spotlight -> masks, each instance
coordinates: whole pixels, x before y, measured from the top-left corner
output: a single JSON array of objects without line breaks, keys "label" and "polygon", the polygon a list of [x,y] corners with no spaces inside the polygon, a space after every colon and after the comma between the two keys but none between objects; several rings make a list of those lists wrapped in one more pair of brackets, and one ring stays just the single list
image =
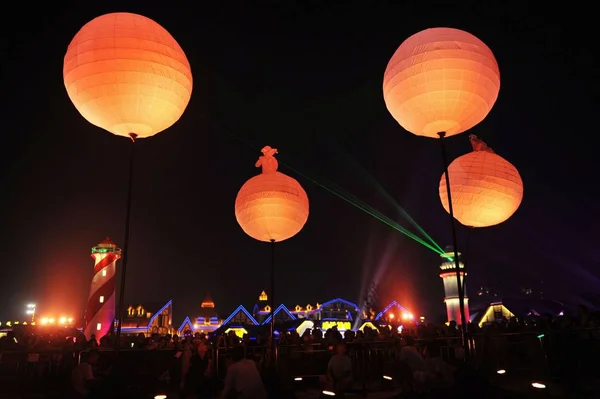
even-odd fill
[{"label": "spotlight", "polygon": [[391,381],[393,378],[390,376],[385,375],[384,374],[383,379]]},{"label": "spotlight", "polygon": [[294,381],[301,381],[304,379],[301,377],[296,377],[295,376]]},{"label": "spotlight", "polygon": [[546,387],[546,385],[542,383],[538,382],[534,382],[530,385],[534,388],[539,389],[545,389]]},{"label": "spotlight", "polygon": [[161,394],[157,395],[156,396],[155,394],[154,399],[167,399],[167,395]]},{"label": "spotlight", "polygon": [[325,390],[321,392],[324,394],[322,395],[331,396],[336,396],[336,394],[334,392]]},{"label": "spotlight", "polygon": [[506,370],[502,369],[498,370],[497,369],[497,374],[500,374],[501,375],[506,373]]}]

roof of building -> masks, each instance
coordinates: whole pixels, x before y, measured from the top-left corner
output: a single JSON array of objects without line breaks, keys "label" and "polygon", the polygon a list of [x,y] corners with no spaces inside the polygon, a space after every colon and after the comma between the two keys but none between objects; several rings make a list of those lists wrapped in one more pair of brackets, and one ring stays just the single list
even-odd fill
[{"label": "roof of building", "polygon": [[104,244],[105,245],[117,245],[109,238],[111,237],[107,237],[99,243],[100,245]]},{"label": "roof of building", "polygon": [[547,315],[556,316],[560,314],[560,312],[571,312],[573,308],[558,301],[553,300],[534,298],[503,298],[494,301],[484,306],[469,306],[472,316],[471,318],[473,322],[478,322],[485,314],[487,309],[493,305],[502,305],[513,314],[518,317],[523,317],[531,315]]},{"label": "roof of building", "polygon": [[[143,305],[139,304],[127,306],[125,310],[125,316],[122,322],[122,327],[143,327],[148,325],[151,319],[156,313],[160,311],[168,305],[171,304],[171,301],[167,301],[165,302],[149,302]],[[139,307],[143,308],[144,311],[142,316],[129,316],[127,312],[130,307],[136,309]],[[150,313],[150,317],[146,317],[148,313]]]},{"label": "roof of building", "polygon": [[214,308],[215,306],[215,304],[211,296],[207,293],[205,296],[204,300],[202,301],[201,306],[203,308]]}]

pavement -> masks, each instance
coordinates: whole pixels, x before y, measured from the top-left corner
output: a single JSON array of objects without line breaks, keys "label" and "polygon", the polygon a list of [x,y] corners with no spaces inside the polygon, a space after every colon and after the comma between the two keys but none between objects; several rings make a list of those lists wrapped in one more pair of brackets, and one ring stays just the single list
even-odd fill
[{"label": "pavement", "polygon": [[[510,399],[531,398],[600,398],[600,380],[592,379],[585,381],[581,380],[576,383],[577,393],[572,392],[573,384],[568,388],[564,383],[556,381],[538,380],[547,387],[543,389],[532,389],[531,384],[531,379],[524,375],[513,375],[502,376],[510,378],[500,378],[500,376],[486,380],[475,377],[465,378],[456,391],[448,393],[447,399],[458,397],[463,398]],[[378,399],[414,397],[410,395],[403,395],[400,389],[381,390],[380,383],[366,387],[368,392],[364,395],[360,394],[362,386],[353,387],[355,393],[345,395],[346,398],[369,398]],[[299,399],[318,399],[322,398],[320,390],[315,385],[302,387],[298,387],[294,393],[295,397]],[[50,394],[42,395],[30,394],[12,394],[3,389],[0,398],[5,399],[58,399],[62,395]],[[175,393],[172,398],[178,398]]]},{"label": "pavement", "polygon": [[[382,399],[387,399],[396,398],[400,396],[401,390],[396,391],[380,392],[373,393],[369,393],[365,396],[358,394],[346,394],[343,398],[359,398]],[[301,392],[296,392],[295,395],[297,399],[320,399],[321,392],[318,390],[308,390]]]}]

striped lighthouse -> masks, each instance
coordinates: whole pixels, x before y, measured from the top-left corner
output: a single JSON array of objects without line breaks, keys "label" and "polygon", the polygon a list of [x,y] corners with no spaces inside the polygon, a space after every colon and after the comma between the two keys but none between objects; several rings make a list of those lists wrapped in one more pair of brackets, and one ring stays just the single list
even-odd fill
[{"label": "striped lighthouse", "polygon": [[121,256],[121,249],[117,247],[108,237],[96,246],[92,248],[91,256],[95,261],[93,276],[85,316],[85,328],[84,333],[87,339],[90,339],[93,334],[98,340],[104,336],[113,326],[115,315],[115,294],[116,272],[116,262]]}]

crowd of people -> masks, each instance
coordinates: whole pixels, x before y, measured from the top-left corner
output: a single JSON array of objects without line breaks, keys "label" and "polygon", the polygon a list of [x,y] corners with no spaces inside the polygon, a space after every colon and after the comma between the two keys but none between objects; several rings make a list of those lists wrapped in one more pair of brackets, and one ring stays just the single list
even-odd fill
[{"label": "crowd of people", "polygon": [[[454,368],[447,356],[442,356],[441,348],[452,348],[452,358],[461,358],[460,332],[455,322],[446,325],[418,324],[406,326],[400,331],[396,328],[385,328],[340,332],[335,327],[325,331],[317,329],[307,330],[301,335],[294,330],[279,335],[277,345],[279,356],[292,363],[313,354],[321,354],[321,359],[326,359],[318,374],[322,389],[340,393],[351,389],[356,381],[356,353],[370,344],[384,343],[392,355],[386,359],[385,369],[389,379],[406,390],[422,391],[451,389],[454,384]],[[221,397],[266,397],[267,387],[262,383],[273,361],[272,344],[268,332],[258,332],[251,336],[247,334],[240,338],[235,333],[207,335],[188,331],[180,335],[123,336],[120,347],[129,351],[172,351],[171,361],[176,365],[173,377],[183,397],[213,397],[220,393]],[[53,368],[71,370],[70,387],[72,394],[77,398],[91,397],[110,373],[107,363],[100,360],[115,347],[116,339],[112,331],[98,340],[93,335],[89,340],[77,330],[23,330],[10,332],[0,339],[0,353],[27,352],[27,363],[36,363],[38,354],[47,352]],[[476,324],[468,324],[469,334],[492,337],[508,333],[548,333],[598,327],[599,318],[581,308],[578,316],[512,318],[493,323],[481,329]],[[82,358],[73,354],[86,353]]]}]

